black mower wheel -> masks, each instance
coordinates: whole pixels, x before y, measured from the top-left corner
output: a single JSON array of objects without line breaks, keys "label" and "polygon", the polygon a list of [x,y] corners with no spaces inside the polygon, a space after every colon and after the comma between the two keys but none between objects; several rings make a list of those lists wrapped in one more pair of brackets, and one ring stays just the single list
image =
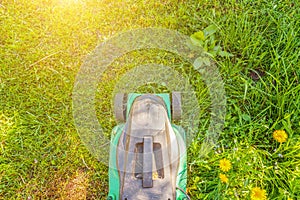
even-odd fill
[{"label": "black mower wheel", "polygon": [[126,121],[126,104],[127,96],[123,93],[118,93],[115,95],[114,102],[114,112],[116,120],[121,123]]},{"label": "black mower wheel", "polygon": [[176,121],[181,120],[182,112],[181,95],[181,93],[179,92],[172,92],[172,98],[171,96],[172,102],[171,106],[172,110],[172,119]]}]

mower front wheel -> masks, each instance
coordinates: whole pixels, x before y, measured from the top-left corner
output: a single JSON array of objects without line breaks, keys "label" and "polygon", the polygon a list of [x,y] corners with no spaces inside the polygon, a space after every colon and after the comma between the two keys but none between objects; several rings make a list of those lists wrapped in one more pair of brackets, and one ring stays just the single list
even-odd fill
[{"label": "mower front wheel", "polygon": [[122,123],[126,121],[126,105],[127,95],[123,93],[117,93],[114,99],[114,111],[115,117],[117,121],[118,122]]},{"label": "mower front wheel", "polygon": [[172,119],[176,121],[177,121],[181,120],[182,112],[181,95],[181,93],[179,92],[172,92],[172,98],[171,96],[172,103],[171,108],[172,106]]}]

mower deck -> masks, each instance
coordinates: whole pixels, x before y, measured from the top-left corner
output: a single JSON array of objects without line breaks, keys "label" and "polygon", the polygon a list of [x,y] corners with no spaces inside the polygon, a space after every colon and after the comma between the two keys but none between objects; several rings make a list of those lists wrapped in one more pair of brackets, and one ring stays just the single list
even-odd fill
[{"label": "mower deck", "polygon": [[[170,99],[168,94],[162,94],[158,95],[148,94],[143,95],[139,94],[129,94],[127,99],[123,98],[126,102],[124,114],[127,123],[118,125],[113,131],[110,161],[109,177],[110,179],[110,190],[108,199],[125,200],[134,200],[138,199],[143,200],[160,200],[164,199],[167,200],[184,199],[185,195],[178,188],[186,190],[186,172],[185,133],[181,128],[170,123],[171,117],[171,112]],[[122,114],[121,111],[116,113]]]}]

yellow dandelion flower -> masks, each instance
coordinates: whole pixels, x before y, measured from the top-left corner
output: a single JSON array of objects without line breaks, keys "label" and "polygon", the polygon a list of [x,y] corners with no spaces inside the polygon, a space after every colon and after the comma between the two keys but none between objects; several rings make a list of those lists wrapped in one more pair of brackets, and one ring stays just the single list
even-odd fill
[{"label": "yellow dandelion flower", "polygon": [[231,168],[231,163],[228,159],[224,158],[225,159],[220,160],[220,162],[219,166],[222,171],[226,172],[230,170]]},{"label": "yellow dandelion flower", "polygon": [[159,177],[158,173],[156,171],[152,173],[152,178],[155,180],[157,180]]},{"label": "yellow dandelion flower", "polygon": [[251,200],[266,200],[267,198],[266,191],[257,187],[253,187],[255,188],[252,188],[251,193]]},{"label": "yellow dandelion flower", "polygon": [[273,132],[273,136],[275,140],[281,143],[282,143],[286,141],[288,137],[287,133],[283,130],[276,130]]},{"label": "yellow dandelion flower", "polygon": [[219,177],[221,181],[221,182],[226,183],[228,183],[228,177],[224,174],[220,173],[219,176]]}]

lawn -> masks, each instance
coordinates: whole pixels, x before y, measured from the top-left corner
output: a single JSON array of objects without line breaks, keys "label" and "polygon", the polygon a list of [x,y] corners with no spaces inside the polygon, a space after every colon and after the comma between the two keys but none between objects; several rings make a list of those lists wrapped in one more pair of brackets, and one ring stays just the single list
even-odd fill
[{"label": "lawn", "polygon": [[[154,27],[175,30],[187,36],[194,36],[215,62],[223,82],[226,95],[226,111],[224,127],[214,148],[204,156],[200,149],[208,129],[210,118],[210,101],[206,84],[200,74],[196,73],[189,63],[172,53],[160,50],[143,50],[131,52],[117,59],[104,73],[99,83],[95,100],[96,114],[105,134],[109,135],[111,130],[116,123],[111,110],[111,99],[117,81],[129,70],[138,65],[156,63],[174,67],[175,71],[188,78],[198,100],[201,118],[195,136],[188,148],[188,193],[192,199],[266,199],[299,199],[300,195],[300,20],[300,1],[256,0],[225,0],[149,0],[141,1],[129,0],[125,1],[117,0],[1,0],[0,5],[0,199],[105,199],[108,192],[108,168],[103,162],[99,162],[88,150],[81,140],[74,122],[72,96],[77,74],[87,57],[98,45],[119,33],[138,28]],[[168,92],[164,84],[142,86],[139,91]],[[213,35],[200,36],[213,26]]]}]

